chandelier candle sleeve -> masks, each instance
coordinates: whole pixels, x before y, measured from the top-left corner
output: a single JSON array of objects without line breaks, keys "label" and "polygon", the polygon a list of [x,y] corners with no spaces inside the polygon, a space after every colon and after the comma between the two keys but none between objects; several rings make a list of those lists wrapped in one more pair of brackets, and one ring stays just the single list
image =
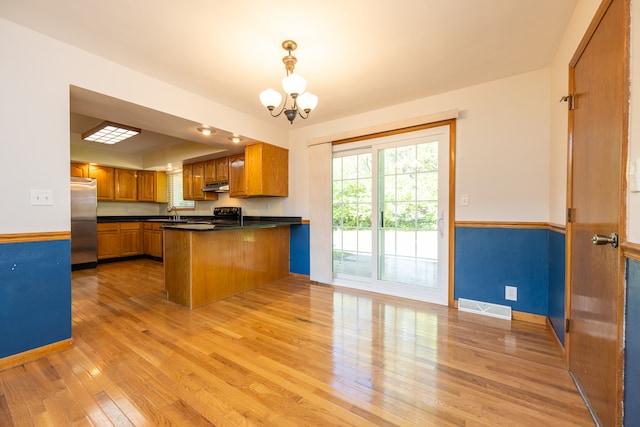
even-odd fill
[{"label": "chandelier candle sleeve", "polygon": [[282,85],[286,95],[281,110],[274,114],[274,110],[279,107],[282,101],[282,95],[278,92],[270,88],[264,91],[260,95],[260,100],[263,106],[267,108],[270,113],[273,117],[279,117],[283,112],[292,125],[297,116],[303,119],[309,118],[309,114],[317,105],[318,101],[318,97],[310,93],[306,92],[306,80],[302,77],[294,73],[294,69],[297,59],[290,53],[298,47],[295,41],[287,40],[282,43],[282,47],[288,51],[288,55],[283,58],[286,70],[286,76],[282,81]]}]

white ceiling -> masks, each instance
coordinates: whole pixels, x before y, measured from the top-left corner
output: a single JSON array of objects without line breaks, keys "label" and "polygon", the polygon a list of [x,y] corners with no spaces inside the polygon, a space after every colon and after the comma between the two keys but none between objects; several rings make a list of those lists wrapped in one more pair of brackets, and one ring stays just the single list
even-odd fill
[{"label": "white ceiling", "polygon": [[[293,126],[299,127],[371,110],[545,67],[550,64],[577,0],[374,0],[270,1],[188,0],[175,1],[141,0],[26,0],[14,1],[2,0],[0,4],[1,17],[183,88],[261,119],[281,122],[281,126],[291,126],[283,116],[273,120],[259,102],[258,94],[269,86],[280,91],[280,82],[285,73],[281,59],[286,53],[281,46],[282,40],[293,39],[298,43],[296,72],[307,79],[308,90],[319,97],[319,103],[308,121],[298,119]],[[102,112],[109,108],[109,101],[87,93],[78,93],[71,110],[91,117],[105,118]],[[152,113],[143,128],[162,134],[172,135],[156,126],[165,120],[157,120]],[[150,112],[140,109],[142,116]]]}]

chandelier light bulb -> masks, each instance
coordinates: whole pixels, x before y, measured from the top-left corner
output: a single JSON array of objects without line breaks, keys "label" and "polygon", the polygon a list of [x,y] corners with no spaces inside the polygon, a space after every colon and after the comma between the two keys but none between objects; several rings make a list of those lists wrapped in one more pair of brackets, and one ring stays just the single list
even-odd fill
[{"label": "chandelier light bulb", "polygon": [[269,88],[260,93],[260,100],[263,106],[271,110],[279,106],[282,100],[282,95],[278,92],[273,89]]},{"label": "chandelier light bulb", "polygon": [[306,92],[298,96],[297,101],[298,106],[304,111],[308,113],[316,107],[318,102],[318,97],[308,92]]},{"label": "chandelier light bulb", "polygon": [[299,95],[303,93],[306,88],[306,80],[302,77],[294,73],[293,73],[283,79],[282,82],[283,90],[289,95]]}]

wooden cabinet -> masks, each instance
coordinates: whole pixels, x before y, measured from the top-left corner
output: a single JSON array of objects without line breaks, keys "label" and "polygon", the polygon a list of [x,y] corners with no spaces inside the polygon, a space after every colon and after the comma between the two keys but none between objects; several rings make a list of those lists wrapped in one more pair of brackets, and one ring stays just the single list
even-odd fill
[{"label": "wooden cabinet", "polygon": [[87,164],[75,163],[71,163],[70,166],[70,176],[73,177],[82,177],[86,178],[89,177],[89,165]]},{"label": "wooden cabinet", "polygon": [[245,153],[234,155],[229,157],[229,197],[248,197],[245,169]]},{"label": "wooden cabinet", "polygon": [[88,172],[88,177],[96,179],[97,196],[97,200],[108,201],[114,201],[114,168],[97,165],[89,165]]},{"label": "wooden cabinet", "polygon": [[288,150],[283,148],[264,143],[259,143],[246,146],[244,155],[229,156],[229,175],[230,197],[288,196]]},{"label": "wooden cabinet", "polygon": [[99,260],[113,258],[132,256],[142,254],[142,231],[140,222],[124,222],[120,223],[115,222],[111,223],[101,223],[97,224],[97,235],[98,245],[97,256]]},{"label": "wooden cabinet", "polygon": [[205,196],[204,192],[201,190],[204,185],[204,162],[200,162],[192,164],[192,176],[193,196],[194,200],[204,200]]},{"label": "wooden cabinet", "polygon": [[218,194],[214,192],[203,192],[202,189],[204,185],[205,175],[205,162],[192,163],[194,164],[183,165],[183,200],[218,200]]},{"label": "wooden cabinet", "polygon": [[115,186],[114,191],[115,195],[114,199],[117,201],[137,201],[137,170],[121,169],[115,168]]},{"label": "wooden cabinet", "polygon": [[183,169],[182,173],[183,177],[183,200],[193,200],[193,168],[191,164],[187,165],[183,165]]},{"label": "wooden cabinet", "polygon": [[205,162],[205,176],[204,180],[205,184],[208,184],[220,182],[225,182],[229,180],[229,157],[225,157],[223,158],[213,159]]},{"label": "wooden cabinet", "polygon": [[139,255],[143,253],[141,227],[142,223],[138,222],[125,222],[123,223],[119,223],[120,239],[120,256],[124,257],[128,256]]},{"label": "wooden cabinet", "polygon": [[205,162],[205,175],[204,180],[205,184],[208,184],[217,182],[216,159],[212,159]]},{"label": "wooden cabinet", "polygon": [[137,200],[143,202],[150,202],[167,203],[167,177],[165,172],[161,171],[137,171]]},{"label": "wooden cabinet", "polygon": [[144,254],[158,258],[163,258],[163,232],[160,223],[151,223],[145,222],[143,225],[143,248]]},{"label": "wooden cabinet", "polygon": [[97,182],[97,200],[102,201],[153,202],[160,203],[167,203],[167,177],[165,171],[142,171],[71,162],[70,167],[70,177],[86,177],[95,178]]},{"label": "wooden cabinet", "polygon": [[97,256],[98,260],[112,258],[116,258],[120,256],[119,223],[99,223],[97,226]]},{"label": "wooden cabinet", "polygon": [[220,158],[215,160],[216,169],[217,181],[220,182],[228,181],[229,177],[229,157]]}]

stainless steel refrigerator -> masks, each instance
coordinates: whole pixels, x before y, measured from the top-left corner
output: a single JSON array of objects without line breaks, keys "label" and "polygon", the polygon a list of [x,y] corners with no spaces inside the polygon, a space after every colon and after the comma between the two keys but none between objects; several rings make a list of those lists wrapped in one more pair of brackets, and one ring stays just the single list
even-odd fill
[{"label": "stainless steel refrigerator", "polygon": [[71,177],[70,185],[71,203],[71,259],[72,269],[93,268],[97,265],[97,213],[96,180],[93,178],[87,178]]}]

